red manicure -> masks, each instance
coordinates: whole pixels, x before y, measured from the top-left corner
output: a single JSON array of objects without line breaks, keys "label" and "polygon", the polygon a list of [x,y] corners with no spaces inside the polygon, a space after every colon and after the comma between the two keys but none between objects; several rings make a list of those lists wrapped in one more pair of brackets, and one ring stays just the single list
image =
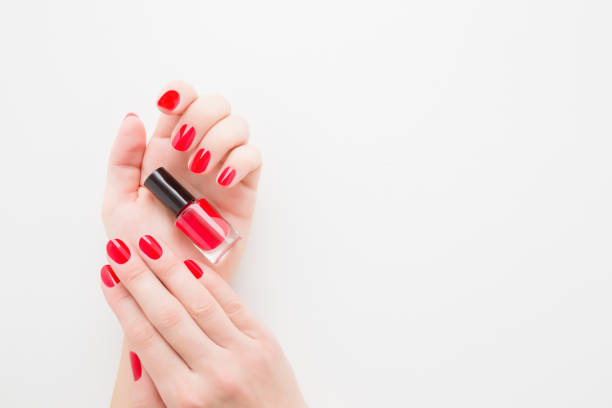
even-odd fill
[{"label": "red manicure", "polygon": [[122,240],[118,239],[113,239],[108,242],[106,247],[107,253],[111,259],[117,263],[122,264],[126,262],[130,259],[130,252],[128,248]]},{"label": "red manicure", "polygon": [[203,275],[203,271],[202,270],[196,262],[192,260],[185,260],[184,263],[188,268],[194,276],[197,280],[198,279]]},{"label": "red manicure", "polygon": [[178,105],[180,101],[180,96],[178,92],[174,90],[169,90],[161,96],[157,103],[159,107],[163,108],[170,111],[174,110]]},{"label": "red manicure", "polygon": [[163,252],[161,247],[158,243],[153,237],[149,235],[144,235],[146,236],[141,237],[139,241],[139,246],[142,251],[150,258],[154,260],[159,259]]},{"label": "red manicure", "polygon": [[106,286],[110,288],[115,286],[115,284],[120,282],[119,278],[117,277],[112,268],[110,265],[104,265],[101,269],[100,273],[101,275],[101,279]]},{"label": "red manicure", "polygon": [[194,156],[190,166],[190,170],[195,173],[200,173],[204,172],[208,165],[210,160],[211,155],[209,150],[204,149],[199,149]]},{"label": "red manicure", "polygon": [[235,170],[230,167],[226,167],[220,175],[217,181],[221,186],[228,186],[233,180],[235,176],[236,172]]},{"label": "red manicure", "polygon": [[175,149],[181,151],[186,151],[194,140],[196,132],[194,126],[188,126],[187,124],[183,124],[178,131],[177,131],[172,139],[172,144]]},{"label": "red manicure", "polygon": [[141,377],[142,373],[142,368],[140,360],[136,353],[130,351],[129,355],[133,376],[134,381],[138,381]]}]

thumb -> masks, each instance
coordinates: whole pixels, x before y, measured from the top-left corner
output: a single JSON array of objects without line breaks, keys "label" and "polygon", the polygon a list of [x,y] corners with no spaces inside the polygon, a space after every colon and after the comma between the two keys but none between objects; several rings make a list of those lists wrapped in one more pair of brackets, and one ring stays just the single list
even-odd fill
[{"label": "thumb", "polygon": [[112,148],[108,164],[107,181],[105,196],[105,202],[112,207],[124,200],[135,200],[137,196],[137,192],[139,187],[141,174],[141,167],[146,146],[146,134],[144,126],[141,120],[134,113],[129,113],[123,120]]}]

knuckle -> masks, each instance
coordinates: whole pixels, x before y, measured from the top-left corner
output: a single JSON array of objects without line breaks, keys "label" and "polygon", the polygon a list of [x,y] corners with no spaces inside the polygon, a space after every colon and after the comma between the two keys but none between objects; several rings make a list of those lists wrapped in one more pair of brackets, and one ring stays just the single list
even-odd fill
[{"label": "knuckle", "polygon": [[165,331],[170,330],[178,326],[182,322],[183,318],[179,308],[173,305],[163,305],[158,313],[155,323],[156,326]]},{"label": "knuckle", "polygon": [[187,394],[183,393],[177,396],[177,406],[183,408],[195,408],[202,407],[202,403],[199,399],[195,394]]},{"label": "knuckle", "polygon": [[209,319],[214,315],[215,311],[215,305],[212,301],[208,300],[201,300],[194,303],[189,306],[189,311],[191,315],[195,318],[200,321]]},{"label": "knuckle", "polygon": [[130,268],[125,271],[122,278],[126,285],[129,286],[133,284],[139,280],[143,277],[147,270],[144,266],[139,265],[136,267]]},{"label": "knuckle", "polygon": [[230,114],[231,110],[231,106],[228,100],[223,96],[219,94],[208,94],[200,97],[198,101],[204,109],[206,109],[207,113],[213,113],[219,116],[226,116]]},{"label": "knuckle", "polygon": [[175,399],[177,407],[186,408],[192,408],[205,406],[203,398],[195,391],[193,387],[181,384],[177,384],[174,388],[175,388]]},{"label": "knuckle", "polygon": [[252,370],[261,371],[269,366],[270,362],[272,359],[272,353],[265,348],[261,348],[255,353],[250,353],[247,355],[245,357],[247,364]]},{"label": "knuckle", "polygon": [[236,400],[242,394],[243,390],[242,386],[243,382],[239,378],[238,376],[231,373],[225,372],[217,372],[214,376],[213,381],[215,385],[215,389],[219,392],[223,399],[230,400]]},{"label": "knuckle", "polygon": [[235,134],[237,139],[244,141],[248,140],[250,132],[248,121],[243,117],[239,115],[232,114],[228,119],[230,119]]},{"label": "knuckle", "polygon": [[253,369],[265,370],[270,368],[282,353],[281,347],[275,339],[270,339],[263,341],[259,341],[256,343],[255,350],[251,350],[244,356]]},{"label": "knuckle", "polygon": [[244,312],[245,308],[244,306],[239,300],[235,299],[231,299],[226,303],[224,308],[227,315],[231,318],[239,316]]},{"label": "knuckle", "polygon": [[129,325],[126,330],[126,335],[135,346],[135,348],[142,350],[150,347],[153,341],[155,335],[155,331],[153,327],[147,322],[140,322],[133,324]]},{"label": "knuckle", "polygon": [[256,168],[261,166],[263,160],[262,155],[260,149],[252,145],[248,145],[252,153],[252,160],[251,158],[253,168]]},{"label": "knuckle", "polygon": [[171,279],[174,276],[176,276],[177,272],[182,271],[182,264],[180,265],[172,263],[171,264],[163,263],[157,268],[156,275],[158,276],[163,280]]}]

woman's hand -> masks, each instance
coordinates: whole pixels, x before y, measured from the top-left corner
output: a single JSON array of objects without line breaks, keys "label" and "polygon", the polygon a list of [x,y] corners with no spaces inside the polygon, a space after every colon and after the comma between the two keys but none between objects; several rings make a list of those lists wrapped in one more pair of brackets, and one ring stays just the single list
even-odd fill
[{"label": "woman's hand", "polygon": [[[141,183],[154,170],[161,166],[165,167],[198,198],[203,197],[215,205],[242,237],[221,261],[213,266],[215,272],[227,280],[231,279],[241,259],[249,233],[257,194],[257,187],[261,165],[261,157],[257,148],[248,142],[249,130],[247,122],[240,117],[231,113],[231,107],[226,99],[218,95],[198,95],[192,86],[182,81],[172,81],[162,88],[157,99],[157,107],[161,113],[148,145],[143,122],[135,114],[128,114],[122,121],[109,158],[106,189],[102,209],[102,216],[108,237],[122,236],[125,241],[137,242],[142,231],[160,238],[171,245],[180,258],[205,262],[205,258],[185,235],[176,228],[173,216]],[[128,354],[124,347],[113,400],[122,400],[124,395],[129,394],[131,385],[128,370]]]},{"label": "woman's hand", "polygon": [[301,407],[305,405],[291,368],[274,338],[243,304],[237,295],[218,274],[196,261],[179,259],[165,243],[146,234],[138,241],[138,249],[116,238],[108,242],[107,249],[110,264],[102,268],[101,275],[104,295],[123,328],[129,347],[135,383],[132,389],[133,406],[144,407],[239,407]]},{"label": "woman's hand", "polygon": [[161,115],[147,145],[144,123],[134,114],[127,115],[121,124],[109,158],[107,182],[102,211],[102,216],[108,237],[120,236],[135,243],[138,239],[139,227],[169,243],[180,257],[206,261],[185,235],[174,226],[175,218],[142,184],[152,171],[163,166],[198,198],[204,197],[213,204],[243,237],[222,260],[213,266],[214,270],[228,281],[235,272],[240,261],[248,237],[254,209],[262,158],[257,148],[248,142],[249,132],[247,121],[232,113],[229,102],[220,95],[198,95],[192,86],[182,81],[172,81],[162,88],[157,104]]}]

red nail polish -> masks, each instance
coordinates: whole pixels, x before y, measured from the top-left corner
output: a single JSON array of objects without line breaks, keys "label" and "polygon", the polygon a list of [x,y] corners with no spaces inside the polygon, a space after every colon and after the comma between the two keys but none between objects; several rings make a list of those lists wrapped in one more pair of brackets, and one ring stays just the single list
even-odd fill
[{"label": "red nail polish", "polygon": [[108,241],[106,248],[108,256],[114,261],[119,264],[123,264],[130,259],[130,252],[128,248],[122,240],[118,239],[115,239]]},{"label": "red nail polish", "polygon": [[101,279],[106,286],[109,287],[114,287],[116,283],[120,282],[119,278],[117,277],[112,268],[110,265],[104,265],[101,269],[100,273],[101,275]]},{"label": "red nail polish", "polygon": [[230,167],[226,167],[223,171],[219,176],[217,182],[222,186],[228,186],[233,180],[235,176],[236,172],[235,170]]},{"label": "red nail polish", "polygon": [[169,90],[163,94],[159,99],[157,103],[159,107],[171,111],[175,109],[179,104],[180,100],[180,96],[178,92],[174,90]]},{"label": "red nail polish", "polygon": [[194,261],[192,260],[185,260],[184,263],[194,276],[197,280],[198,279],[203,275],[203,272],[199,265]]},{"label": "red nail polish", "polygon": [[176,217],[175,225],[192,240],[210,262],[215,263],[240,239],[240,235],[206,199],[202,198],[198,200],[164,169],[160,167],[156,170],[145,180],[144,184],[165,206],[171,210]]},{"label": "red nail polish", "polygon": [[175,149],[181,151],[185,151],[189,148],[195,137],[196,132],[194,126],[188,126],[187,124],[183,124],[175,134],[172,139],[172,144]]},{"label": "red nail polish", "polygon": [[153,237],[149,235],[144,235],[146,236],[141,237],[139,241],[139,246],[142,251],[150,258],[154,260],[159,259],[163,252],[161,247],[157,241]]},{"label": "red nail polish", "polygon": [[195,173],[201,173],[205,171],[209,163],[211,155],[209,151],[205,149],[199,149],[195,154],[190,165],[190,170]]},{"label": "red nail polish", "polygon": [[129,355],[133,376],[134,381],[138,381],[141,377],[142,373],[142,368],[140,360],[136,353],[130,351]]}]

